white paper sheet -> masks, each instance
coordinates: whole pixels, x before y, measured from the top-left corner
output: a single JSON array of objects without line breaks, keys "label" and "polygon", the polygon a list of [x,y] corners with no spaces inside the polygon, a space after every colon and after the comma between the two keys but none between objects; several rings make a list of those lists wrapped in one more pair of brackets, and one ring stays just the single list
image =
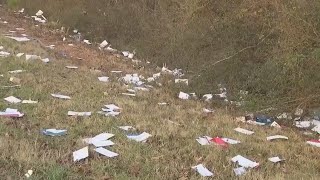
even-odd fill
[{"label": "white paper sheet", "polygon": [[151,134],[144,132],[142,134],[138,135],[128,135],[127,137],[132,140],[139,142],[145,142],[148,138],[152,136]]},{"label": "white paper sheet", "polygon": [[69,100],[72,98],[70,97],[65,95],[57,94],[52,94],[50,95],[56,98]]},{"label": "white paper sheet", "polygon": [[88,157],[89,155],[88,147],[89,146],[85,147],[79,150],[73,152],[73,158],[74,162],[79,161]]},{"label": "white paper sheet", "polygon": [[3,99],[8,102],[14,104],[19,103],[23,100],[21,100],[13,96],[10,96]]},{"label": "white paper sheet", "polygon": [[194,169],[202,176],[205,177],[209,177],[215,175],[211,172],[205,167],[204,166],[203,164],[198,164],[200,165],[194,166],[191,168]]},{"label": "white paper sheet", "polygon": [[237,144],[242,143],[240,141],[228,138],[222,138],[222,140],[229,144]]},{"label": "white paper sheet", "polygon": [[30,41],[30,39],[26,37],[15,37],[5,36],[8,38],[15,40],[19,42],[23,42]]},{"label": "white paper sheet", "polygon": [[196,139],[197,142],[202,145],[209,145],[212,143],[210,141],[212,138],[208,136],[202,136],[204,137],[200,137]]},{"label": "white paper sheet", "polygon": [[288,140],[288,137],[280,135],[275,135],[273,136],[268,136],[267,139],[269,141],[277,139],[281,139]]},{"label": "white paper sheet", "polygon": [[234,130],[240,133],[246,134],[247,135],[251,135],[255,133],[252,131],[251,131],[238,127],[239,128],[235,128]]},{"label": "white paper sheet", "polygon": [[68,116],[83,116],[81,117],[86,116],[91,116],[92,113],[90,112],[82,112],[68,111]]},{"label": "white paper sheet", "polygon": [[185,100],[189,99],[190,95],[186,93],[182,92],[180,92],[178,96],[179,98]]},{"label": "white paper sheet", "polygon": [[108,82],[109,81],[109,77],[104,76],[102,77],[98,77],[98,80],[102,82]]},{"label": "white paper sheet", "polygon": [[117,127],[123,130],[128,131],[131,129],[136,129],[134,127],[130,126],[119,126]]},{"label": "white paper sheet", "polygon": [[68,69],[78,69],[78,67],[76,66],[64,66]]},{"label": "white paper sheet", "polygon": [[238,155],[234,157],[231,160],[232,162],[237,163],[241,166],[245,168],[254,168],[260,165],[259,164],[259,163],[252,161],[240,155]]},{"label": "white paper sheet", "polygon": [[28,100],[24,100],[23,99],[22,104],[34,104],[38,103],[38,101]]},{"label": "white paper sheet", "polygon": [[274,163],[278,163],[279,162],[284,161],[284,159],[280,159],[277,155],[277,157],[274,157],[268,158],[268,160]]},{"label": "white paper sheet", "polygon": [[104,148],[103,148],[99,147],[101,148],[96,148],[95,151],[98,152],[98,153],[110,158],[118,156],[119,154],[116,153],[108,150]]}]

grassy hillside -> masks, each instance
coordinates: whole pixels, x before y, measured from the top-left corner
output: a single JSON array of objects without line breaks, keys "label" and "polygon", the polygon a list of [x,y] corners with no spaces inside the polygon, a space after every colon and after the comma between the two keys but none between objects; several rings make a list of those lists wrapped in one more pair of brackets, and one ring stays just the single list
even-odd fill
[{"label": "grassy hillside", "polygon": [[205,93],[216,90],[216,83],[224,83],[235,97],[240,89],[249,91],[252,100],[249,105],[253,107],[259,106],[263,107],[271,106],[288,107],[288,105],[297,106],[311,106],[319,102],[320,82],[320,74],[318,70],[320,66],[320,1],[284,0],[233,1],[221,0],[217,1],[205,0],[111,0],[107,1],[99,0],[94,1],[80,0],[57,1],[45,0],[7,0],[12,7],[25,7],[28,14],[34,14],[38,9],[42,9],[49,18],[68,27],[80,29],[87,37],[97,41],[107,39],[116,47],[120,49],[136,50],[138,56],[142,59],[147,59],[160,65],[165,62],[171,67],[180,67],[187,71],[191,79],[191,88],[200,93]]}]

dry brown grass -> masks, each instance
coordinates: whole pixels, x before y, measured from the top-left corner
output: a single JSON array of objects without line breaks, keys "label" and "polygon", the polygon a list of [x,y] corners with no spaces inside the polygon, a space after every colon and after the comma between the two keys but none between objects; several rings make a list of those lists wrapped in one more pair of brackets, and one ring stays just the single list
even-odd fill
[{"label": "dry brown grass", "polygon": [[[215,179],[235,179],[232,169],[235,165],[229,161],[233,156],[240,154],[260,163],[261,167],[249,171],[246,175],[239,177],[244,179],[318,179],[320,170],[319,161],[319,148],[307,146],[305,140],[318,137],[315,135],[307,137],[295,129],[285,128],[281,130],[268,127],[261,127],[238,123],[230,116],[228,111],[220,109],[213,115],[204,115],[201,108],[212,106],[200,101],[181,101],[176,98],[176,93],[170,85],[158,88],[146,93],[139,93],[138,97],[132,98],[120,95],[126,88],[113,77],[111,82],[106,84],[98,82],[97,78],[99,74],[89,69],[93,67],[104,70],[101,74],[110,75],[109,70],[114,68],[128,72],[137,72],[129,63],[113,56],[103,55],[96,51],[79,44],[73,49],[68,48],[55,37],[48,38],[49,33],[44,30],[34,29],[33,25],[7,15],[1,8],[0,15],[11,23],[0,27],[0,34],[18,26],[23,26],[31,34],[47,44],[54,42],[59,42],[56,51],[65,51],[68,55],[85,57],[81,62],[71,58],[62,59],[57,57],[47,65],[40,62],[27,62],[13,57],[0,59],[0,74],[4,74],[5,78],[0,78],[0,85],[8,84],[9,75],[6,71],[21,68],[28,71],[16,76],[22,79],[22,88],[18,89],[0,90],[0,99],[12,95],[25,98],[39,99],[39,103],[35,105],[15,105],[10,107],[16,107],[26,113],[25,117],[19,120],[0,118],[0,174],[3,179],[22,179],[28,169],[34,169],[33,179],[200,179],[199,175],[191,169],[191,166],[202,163],[211,170],[215,172]],[[80,140],[85,137],[93,136],[102,132],[108,132],[116,134],[113,141],[117,144],[110,149],[121,155],[114,159],[109,159],[99,156],[90,150],[90,156],[87,160],[77,163],[72,162],[72,152],[85,146]],[[73,118],[65,116],[68,110],[85,111],[95,111],[108,103],[115,103],[124,109],[118,118],[108,118],[95,114],[88,118]],[[12,52],[34,52],[54,58],[56,53],[44,49],[34,42],[19,44],[0,36],[0,44]],[[218,136],[224,136],[240,140],[242,144],[231,146],[225,150],[215,146],[200,146],[195,139],[201,135]],[[125,133],[115,127],[121,125],[132,125],[140,131],[146,131],[153,135],[146,144],[137,143],[130,141],[125,137]],[[68,128],[68,136],[50,138],[41,135],[39,131],[44,128]],[[280,134],[290,137],[288,141],[266,142],[266,136]],[[71,96],[73,100],[67,101],[53,99],[49,93],[61,92]],[[239,126],[255,131],[255,135],[247,136],[236,133],[233,129]],[[286,159],[285,163],[276,165],[269,162],[266,158],[279,155]],[[74,71],[63,67],[70,64],[78,64],[80,68]],[[0,110],[5,109],[9,105],[0,100]],[[169,106],[159,107],[157,102],[169,102]],[[149,69],[138,73],[147,74],[154,70]],[[168,120],[181,124],[172,124]]]}]

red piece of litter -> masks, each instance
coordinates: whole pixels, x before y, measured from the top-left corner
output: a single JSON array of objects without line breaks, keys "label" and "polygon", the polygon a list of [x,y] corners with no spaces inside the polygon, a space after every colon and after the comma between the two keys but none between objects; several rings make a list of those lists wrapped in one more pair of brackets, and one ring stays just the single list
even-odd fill
[{"label": "red piece of litter", "polygon": [[214,144],[225,147],[228,147],[228,144],[224,141],[221,139],[223,138],[217,137],[213,138],[209,141],[216,143]]}]

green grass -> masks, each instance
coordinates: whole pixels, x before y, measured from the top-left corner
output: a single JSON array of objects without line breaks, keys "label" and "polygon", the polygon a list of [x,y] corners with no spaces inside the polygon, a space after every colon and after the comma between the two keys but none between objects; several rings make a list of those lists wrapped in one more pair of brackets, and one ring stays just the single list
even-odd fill
[{"label": "green grass", "polygon": [[[22,179],[29,168],[35,171],[31,179],[101,179],[105,178],[120,179],[202,179],[199,175],[190,168],[202,162],[210,170],[215,172],[215,179],[235,179],[232,169],[236,166],[229,160],[234,156],[239,154],[261,163],[259,168],[251,170],[239,179],[315,179],[319,177],[320,168],[318,159],[319,149],[305,144],[305,140],[318,136],[304,137],[301,132],[291,128],[277,129],[237,123],[225,110],[220,109],[213,115],[204,115],[201,108],[212,106],[200,101],[182,101],[176,98],[177,92],[170,85],[155,89],[150,92],[144,92],[138,93],[138,97],[127,97],[120,94],[128,89],[113,77],[110,83],[100,83],[97,78],[100,74],[91,72],[89,67],[99,67],[106,70],[102,74],[111,76],[107,70],[114,69],[119,69],[128,72],[136,72],[127,62],[114,57],[101,54],[82,46],[76,46],[83,52],[87,52],[88,58],[81,63],[74,60],[54,58],[53,54],[42,48],[36,42],[21,43],[19,44],[0,35],[0,44],[12,53],[16,52],[35,53],[52,59],[51,63],[45,64],[40,61],[27,62],[22,58],[9,57],[0,59],[0,74],[5,74],[0,80],[0,86],[10,84],[8,70],[23,69],[27,71],[14,76],[22,79],[21,89],[0,89],[0,110],[10,107],[17,108],[26,114],[23,118],[16,120],[4,118],[0,118],[0,172],[3,178]],[[74,164],[72,157],[72,152],[86,146],[81,142],[82,138],[94,136],[103,132],[115,133],[115,137],[111,139],[117,144],[109,149],[120,154],[117,158],[110,159],[100,156],[90,146],[90,155],[88,159]],[[76,118],[67,116],[67,110],[84,111],[97,111],[107,103],[117,103],[123,110],[120,116],[116,118],[110,118],[95,114],[87,118]],[[195,139],[201,135],[222,136],[240,140],[242,144],[230,146],[226,151],[215,146],[200,146]],[[122,130],[118,129],[119,125],[131,125],[137,128],[137,132],[145,131],[153,135],[146,144],[129,141]],[[9,105],[1,99],[11,95],[25,99],[39,100],[39,104],[31,105]],[[68,130],[68,135],[61,137],[47,137],[40,134],[42,128],[64,128]],[[289,141],[266,142],[266,136],[276,134],[289,136]],[[249,136],[241,135],[232,130],[239,126],[255,131],[255,135]],[[277,165],[268,162],[267,158],[279,155],[286,159],[285,163]],[[49,94],[58,92],[71,96],[72,100],[66,101],[52,98]],[[82,64],[78,70],[68,70],[65,65]],[[56,51],[64,50],[71,54],[71,50],[59,44]],[[169,106],[159,107],[157,102],[169,102]],[[6,32],[10,27],[2,26],[0,32]],[[152,69],[138,72],[144,74],[150,73]],[[170,123],[168,119],[182,125],[180,126]],[[28,29],[30,24],[22,24]]]}]

